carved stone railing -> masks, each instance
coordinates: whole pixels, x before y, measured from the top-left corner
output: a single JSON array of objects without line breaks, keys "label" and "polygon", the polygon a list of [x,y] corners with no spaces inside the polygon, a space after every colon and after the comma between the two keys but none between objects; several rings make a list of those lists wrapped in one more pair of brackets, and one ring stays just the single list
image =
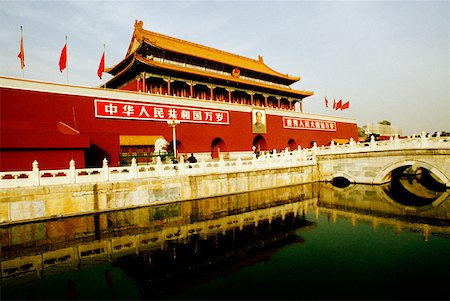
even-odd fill
[{"label": "carved stone railing", "polygon": [[144,165],[137,165],[135,157],[133,158],[130,166],[120,167],[109,167],[106,159],[103,160],[103,166],[99,168],[76,169],[74,160],[70,161],[68,169],[52,170],[40,170],[38,161],[33,162],[31,171],[0,172],[0,188],[6,188],[53,185],[91,183],[113,181],[122,181],[142,178],[179,176],[186,175],[198,175],[243,172],[249,171],[304,166],[317,164],[316,156],[332,154],[339,154],[410,149],[450,149],[450,137],[431,137],[422,132],[422,136],[404,138],[400,139],[396,136],[384,141],[376,141],[372,138],[370,142],[357,143],[352,138],[348,144],[337,145],[332,142],[330,146],[324,147],[318,147],[315,143],[312,148],[289,151],[266,153],[258,157],[253,154],[251,159],[246,159],[224,160],[222,156],[219,160],[209,161],[201,160],[196,163],[186,163],[182,156],[178,164],[163,164],[158,156],[156,164]]},{"label": "carved stone railing", "polygon": [[253,154],[251,159],[241,160],[239,156],[236,160],[224,160],[222,156],[219,160],[211,161],[200,160],[200,162],[194,163],[189,163],[185,162],[183,156],[180,157],[180,162],[176,164],[170,164],[162,163],[160,158],[158,157],[155,164],[145,165],[138,165],[135,158],[132,159],[130,166],[122,167],[109,167],[106,159],[103,160],[103,166],[100,168],[94,168],[76,169],[74,160],[70,161],[68,169],[52,170],[40,170],[38,161],[33,162],[31,171],[22,171],[0,172],[0,188],[6,188],[53,185],[93,183],[111,181],[122,181],[143,178],[214,174],[242,172],[248,171],[311,165],[316,165],[315,159],[311,152],[299,149],[295,151],[276,153],[262,155],[258,158]]},{"label": "carved stone railing", "polygon": [[388,140],[376,141],[372,135],[371,140],[367,142],[355,142],[351,137],[348,144],[341,144],[343,145],[336,144],[332,141],[330,146],[324,147],[318,147],[315,144],[310,150],[316,155],[343,154],[348,153],[369,152],[382,151],[399,150],[422,149],[450,149],[450,137],[431,137],[431,135],[426,136],[425,131],[419,136],[414,136],[400,139],[398,136],[392,137]]}]

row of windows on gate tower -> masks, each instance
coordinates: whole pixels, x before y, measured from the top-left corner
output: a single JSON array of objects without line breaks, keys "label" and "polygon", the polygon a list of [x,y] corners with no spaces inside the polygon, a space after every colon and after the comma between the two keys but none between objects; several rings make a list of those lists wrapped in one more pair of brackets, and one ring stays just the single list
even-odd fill
[{"label": "row of windows on gate tower", "polygon": [[197,84],[191,88],[190,84],[180,81],[171,81],[170,84],[166,83],[163,79],[150,77],[145,79],[145,87],[143,92],[160,95],[167,95],[179,97],[210,100],[233,103],[247,105],[251,105],[290,110],[294,110],[294,101],[291,101],[285,98],[279,98],[272,96],[265,97],[261,94],[255,93],[252,95],[244,91],[236,90],[230,93],[227,89],[220,87],[215,87],[212,89],[205,85]]}]

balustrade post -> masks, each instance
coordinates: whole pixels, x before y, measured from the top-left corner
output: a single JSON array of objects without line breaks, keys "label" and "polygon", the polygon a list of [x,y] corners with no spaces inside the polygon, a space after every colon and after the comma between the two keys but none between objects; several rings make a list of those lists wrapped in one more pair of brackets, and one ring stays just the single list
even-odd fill
[{"label": "balustrade post", "polygon": [[312,151],[314,158],[317,154],[318,150],[317,143],[315,142],[313,144]]},{"label": "balustrade post", "polygon": [[421,143],[419,144],[421,144],[421,148],[423,148],[427,147],[427,140],[426,135],[424,131],[422,131],[421,134],[420,139]]},{"label": "balustrade post", "polygon": [[376,146],[375,142],[375,138],[372,134],[371,136],[370,143],[370,150],[373,150],[375,147]]},{"label": "balustrade post", "polygon": [[156,159],[156,165],[155,170],[158,176],[162,176],[163,171],[163,167],[162,163],[161,158],[159,155]]},{"label": "balustrade post", "polygon": [[102,169],[102,177],[104,181],[109,181],[109,173],[110,173],[109,171],[108,162],[106,158],[104,158],[102,164],[103,162]]},{"label": "balustrade post", "polygon": [[136,159],[133,157],[131,161],[130,175],[132,179],[134,179],[138,178],[138,168]]},{"label": "balustrade post", "polygon": [[350,145],[349,143],[350,147],[350,151],[354,151],[356,150],[355,145],[356,147],[356,143],[354,139],[352,138],[350,138]]},{"label": "balustrade post", "polygon": [[71,184],[75,184],[76,182],[76,174],[75,161],[72,159],[69,163],[69,181]]},{"label": "balustrade post", "polygon": [[297,153],[297,160],[298,162],[302,162],[303,164],[303,152],[305,151],[301,150],[298,150]]},{"label": "balustrade post", "polygon": [[333,155],[335,150],[335,145],[334,140],[331,140],[330,146],[330,150]]},{"label": "balustrade post", "polygon": [[185,160],[184,162],[184,157],[182,154],[179,159],[178,168],[178,172],[180,175],[184,175],[186,171]]},{"label": "balustrade post", "polygon": [[40,184],[40,176],[39,167],[39,163],[35,160],[32,164],[32,185],[37,186],[41,185]]},{"label": "balustrade post", "polygon": [[397,149],[399,148],[399,141],[400,143],[399,139],[398,134],[395,134],[394,139],[394,148]]}]

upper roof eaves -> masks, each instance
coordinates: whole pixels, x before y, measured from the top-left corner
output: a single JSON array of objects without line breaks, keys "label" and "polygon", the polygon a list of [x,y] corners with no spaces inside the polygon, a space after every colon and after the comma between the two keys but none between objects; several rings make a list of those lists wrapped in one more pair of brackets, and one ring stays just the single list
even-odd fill
[{"label": "upper roof eaves", "polygon": [[272,69],[265,64],[261,56],[257,60],[238,55],[202,45],[157,33],[143,29],[143,22],[136,20],[134,33],[126,56],[128,56],[140,48],[139,46],[144,42],[159,48],[179,53],[225,64],[237,67],[238,68],[245,69],[277,77],[289,81],[293,83],[299,81],[300,77],[291,76],[287,74],[283,74]]}]

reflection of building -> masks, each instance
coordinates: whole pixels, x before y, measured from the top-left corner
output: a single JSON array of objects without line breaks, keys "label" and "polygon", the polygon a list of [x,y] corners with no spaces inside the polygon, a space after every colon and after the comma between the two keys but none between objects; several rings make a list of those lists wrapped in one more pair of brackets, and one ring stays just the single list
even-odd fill
[{"label": "reflection of building", "polygon": [[[167,204],[79,217],[43,221],[25,225],[12,225],[0,229],[0,242],[2,246],[1,261],[1,278],[3,282],[19,280],[25,275],[32,277],[45,276],[102,262],[108,262],[127,255],[144,253],[162,250],[170,252],[176,248],[179,253],[189,244],[194,247],[193,241],[212,242],[215,247],[218,237],[252,242],[256,240],[264,241],[263,246],[272,240],[279,241],[282,237],[277,236],[278,229],[312,225],[303,219],[304,214],[317,207],[317,183],[303,185],[231,195],[220,197]],[[262,235],[256,235],[259,229]]]},{"label": "reflection of building", "polygon": [[[70,160],[74,159],[78,168],[100,166],[105,157],[111,167],[128,162],[130,157],[139,156],[139,162],[146,163],[154,148],[152,141],[161,136],[173,145],[171,129],[167,127],[166,120],[176,119],[182,121],[177,130],[177,149],[179,154],[194,153],[199,157],[217,157],[219,152],[225,156],[251,151],[253,145],[257,145],[263,150],[308,147],[313,140],[322,145],[334,138],[357,138],[357,127],[355,119],[301,113],[303,100],[312,95],[311,91],[298,90],[290,87],[301,78],[275,71],[266,65],[260,55],[256,60],[144,30],[142,22],[136,22],[130,45],[124,59],[106,71],[114,76],[105,85],[106,89],[78,87],[6,78],[0,78],[1,128],[0,170],[28,170],[35,159],[41,169],[67,168]],[[266,132],[252,133],[252,109],[260,109],[265,112]],[[294,110],[298,105],[300,112]],[[134,136],[131,140],[125,136]]]}]

